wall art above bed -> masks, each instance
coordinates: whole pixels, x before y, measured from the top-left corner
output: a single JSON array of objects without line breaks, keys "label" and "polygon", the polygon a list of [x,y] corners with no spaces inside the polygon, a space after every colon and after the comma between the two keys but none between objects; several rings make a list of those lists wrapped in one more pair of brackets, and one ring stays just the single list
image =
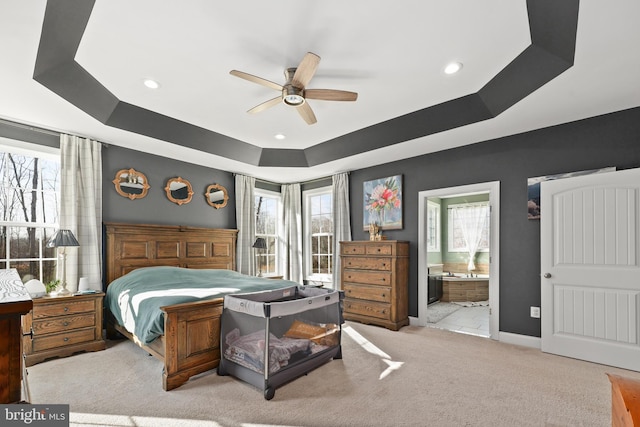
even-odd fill
[{"label": "wall art above bed", "polygon": [[143,173],[131,168],[129,169],[122,169],[117,172],[113,181],[117,193],[124,197],[128,198],[131,200],[144,198],[147,194],[150,187],[147,178]]},{"label": "wall art above bed", "polygon": [[177,177],[168,179],[165,189],[167,198],[172,202],[180,205],[185,204],[190,202],[194,193],[192,189],[191,183],[187,180],[180,177]]}]

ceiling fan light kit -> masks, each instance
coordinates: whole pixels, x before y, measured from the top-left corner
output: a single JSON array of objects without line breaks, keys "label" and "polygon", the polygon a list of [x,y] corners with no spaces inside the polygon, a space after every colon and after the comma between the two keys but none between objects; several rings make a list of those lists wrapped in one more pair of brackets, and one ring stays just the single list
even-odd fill
[{"label": "ceiling fan light kit", "polygon": [[358,93],[346,91],[329,89],[306,89],[306,87],[316,72],[320,59],[318,55],[308,52],[303,58],[297,68],[287,68],[284,72],[286,81],[283,86],[265,79],[237,70],[231,70],[230,74],[257,84],[281,91],[281,96],[266,101],[248,110],[249,113],[257,113],[281,103],[295,107],[300,115],[306,123],[310,125],[317,122],[315,115],[306,100],[311,99],[333,101],[355,101]]}]

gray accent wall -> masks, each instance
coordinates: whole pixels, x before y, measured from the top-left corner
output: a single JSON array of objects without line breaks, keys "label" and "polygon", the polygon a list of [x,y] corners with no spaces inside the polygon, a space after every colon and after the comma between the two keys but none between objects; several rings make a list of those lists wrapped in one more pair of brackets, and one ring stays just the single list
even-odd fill
[{"label": "gray accent wall", "polygon": [[[640,107],[471,145],[350,172],[350,197],[353,240],[367,240],[369,235],[362,229],[363,181],[403,174],[404,229],[383,232],[390,239],[410,241],[409,303],[410,315],[417,316],[418,304],[417,246],[418,242],[418,192],[428,190],[500,180],[501,209],[500,218],[500,331],[540,337],[540,320],[529,317],[529,306],[540,306],[540,221],[527,219],[527,178],[532,177],[614,166],[620,169],[640,167]],[[232,173],[213,168],[208,168],[115,146],[103,149],[103,221],[235,228],[234,178]],[[111,181],[118,170],[132,167],[145,173],[151,185],[148,197],[132,201],[117,194]],[[177,176],[190,180],[195,193],[191,203],[179,206],[167,200],[164,190],[166,179]],[[12,126],[0,126],[0,136],[53,146],[56,138]],[[205,188],[211,183],[218,183],[228,188],[230,199],[227,207],[217,210],[207,205],[204,199]]]},{"label": "gray accent wall", "polygon": [[363,229],[363,182],[370,180],[399,174],[403,174],[404,229],[383,232],[390,239],[410,241],[410,260],[409,309],[411,317],[418,315],[418,192],[428,190],[500,180],[500,331],[540,337],[540,320],[530,317],[529,306],[540,306],[540,221],[527,219],[527,178],[539,176],[614,166],[620,169],[640,167],[640,107],[623,111],[431,154],[350,172],[350,192],[352,235],[354,240],[368,240],[368,234]]},{"label": "gray accent wall", "polygon": [[[102,151],[103,161],[103,222],[114,222],[179,225],[218,228],[236,228],[235,209],[234,177],[232,173],[187,163],[176,160],[115,146],[109,146]],[[119,170],[133,168],[145,174],[151,187],[146,198],[131,200],[118,194],[112,181]],[[179,177],[190,181],[194,194],[190,203],[179,205],[168,200],[164,189],[168,178]],[[224,208],[216,209],[207,204],[204,195],[209,184],[220,184],[227,189],[229,196],[228,204]]]}]

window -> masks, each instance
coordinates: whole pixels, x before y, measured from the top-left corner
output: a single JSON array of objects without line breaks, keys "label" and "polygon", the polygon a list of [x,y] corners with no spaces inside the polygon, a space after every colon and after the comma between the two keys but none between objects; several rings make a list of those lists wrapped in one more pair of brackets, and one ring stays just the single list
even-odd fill
[{"label": "window", "polygon": [[[450,205],[448,208],[448,252],[468,252],[468,246],[464,234],[464,228],[473,229],[474,235],[477,231],[481,233],[478,251],[483,252],[489,251],[490,221],[490,211],[488,202],[480,202],[461,205]],[[477,217],[478,212],[482,212],[482,218]],[[478,208],[486,208],[481,210]]]},{"label": "window", "polygon": [[256,190],[255,194],[256,228],[256,237],[264,238],[266,242],[266,249],[254,249],[256,258],[256,264],[259,274],[264,275],[276,275],[278,267],[276,261],[278,258],[278,225],[280,216],[281,202],[281,197],[279,193],[271,192],[263,190]]},{"label": "window", "polygon": [[305,242],[305,275],[308,279],[331,283],[333,272],[333,212],[332,191],[332,187],[324,187],[319,189],[309,190],[304,192]]},{"label": "window", "polygon": [[46,243],[58,227],[58,197],[60,181],[60,164],[58,155],[32,151],[21,148],[0,145],[0,216],[0,256],[1,268],[16,268],[24,282],[34,278],[45,283],[55,279],[56,272],[57,256],[55,248],[47,248]]},{"label": "window", "polygon": [[440,251],[441,231],[440,233],[441,228],[440,213],[441,205],[437,203],[427,200],[427,250],[436,252]]}]

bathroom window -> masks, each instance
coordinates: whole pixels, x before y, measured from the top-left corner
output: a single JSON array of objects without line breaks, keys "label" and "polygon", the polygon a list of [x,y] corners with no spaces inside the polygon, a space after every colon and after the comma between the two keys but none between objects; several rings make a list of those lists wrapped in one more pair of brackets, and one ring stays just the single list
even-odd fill
[{"label": "bathroom window", "polygon": [[440,215],[441,205],[429,200],[427,202],[427,250],[436,252],[440,251],[441,231],[441,220]]},{"label": "bathroom window", "polygon": [[479,236],[477,251],[482,252],[488,252],[490,248],[489,242],[490,230],[490,210],[488,202],[480,202],[457,205],[450,205],[448,208],[448,252],[469,252],[469,246],[466,239],[470,237],[474,239]]}]

